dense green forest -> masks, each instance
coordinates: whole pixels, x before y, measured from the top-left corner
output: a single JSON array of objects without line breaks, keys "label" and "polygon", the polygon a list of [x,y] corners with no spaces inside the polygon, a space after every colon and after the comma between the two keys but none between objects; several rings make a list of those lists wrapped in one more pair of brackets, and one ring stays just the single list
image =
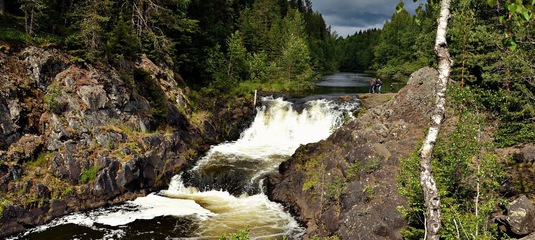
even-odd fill
[{"label": "dense green forest", "polygon": [[216,0],[212,1],[192,0],[23,0],[6,2],[2,18],[1,35],[4,40],[18,40],[49,45],[55,45],[68,51],[75,56],[72,61],[109,63],[123,72],[126,78],[133,73],[133,64],[143,53],[155,62],[165,65],[181,75],[189,86],[199,89],[203,86],[209,92],[239,94],[257,89],[272,91],[285,91],[311,88],[310,80],[316,78],[323,72],[337,70],[334,55],[335,42],[320,13],[313,11],[310,0],[270,0],[266,1],[244,0]]},{"label": "dense green forest", "polygon": [[[461,0],[453,2],[448,39],[449,47],[454,63],[452,75],[453,80],[476,91],[478,103],[493,113],[494,117],[501,121],[496,138],[504,146],[522,142],[535,142],[535,126],[533,122],[535,118],[535,43],[533,39],[535,35],[535,22],[531,12],[535,3],[520,4],[510,3],[516,1],[496,1],[495,5],[484,0]],[[340,69],[354,71],[374,70],[379,77],[406,81],[411,73],[424,66],[434,66],[436,61],[433,49],[439,5],[439,1],[433,0],[419,6],[414,17],[402,8],[387,21],[382,29],[372,29],[356,33],[346,38],[336,38],[336,54]]]}]

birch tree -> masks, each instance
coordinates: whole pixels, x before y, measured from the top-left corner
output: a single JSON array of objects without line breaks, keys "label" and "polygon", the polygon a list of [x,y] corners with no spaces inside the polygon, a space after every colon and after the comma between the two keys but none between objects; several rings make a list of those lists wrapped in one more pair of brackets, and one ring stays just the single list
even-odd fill
[{"label": "birch tree", "polygon": [[439,240],[439,231],[441,227],[441,218],[440,199],[435,181],[432,173],[431,158],[434,146],[444,117],[445,109],[445,97],[452,64],[447,45],[446,37],[448,22],[450,15],[450,10],[451,0],[441,0],[441,6],[440,15],[438,20],[438,24],[434,50],[438,60],[438,69],[439,75],[437,85],[437,90],[435,102],[436,106],[432,118],[432,122],[422,146],[419,152],[420,160],[420,183],[422,187],[424,196],[424,200],[427,207],[425,227],[426,229],[426,239]]}]

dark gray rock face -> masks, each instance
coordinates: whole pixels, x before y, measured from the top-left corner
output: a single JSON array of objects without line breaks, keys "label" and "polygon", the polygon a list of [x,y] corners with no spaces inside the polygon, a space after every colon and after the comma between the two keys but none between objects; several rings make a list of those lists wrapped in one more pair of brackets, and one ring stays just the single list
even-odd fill
[{"label": "dark gray rock face", "polygon": [[304,239],[311,239],[315,236],[337,236],[341,239],[402,239],[401,230],[407,225],[396,207],[405,205],[404,199],[398,195],[395,177],[399,170],[399,159],[407,156],[412,152],[423,137],[425,128],[429,123],[433,108],[437,71],[431,68],[424,68],[412,74],[407,85],[390,101],[380,106],[367,110],[365,114],[337,130],[326,140],[300,147],[292,157],[281,165],[279,169],[280,174],[270,177],[268,185],[268,196],[274,201],[283,203],[307,228]]}]

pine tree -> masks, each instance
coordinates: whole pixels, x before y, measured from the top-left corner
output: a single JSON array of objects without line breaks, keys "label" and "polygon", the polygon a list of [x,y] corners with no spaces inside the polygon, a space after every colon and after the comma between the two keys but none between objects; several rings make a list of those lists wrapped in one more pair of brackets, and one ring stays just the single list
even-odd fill
[{"label": "pine tree", "polygon": [[68,41],[72,44],[81,46],[84,57],[90,61],[95,61],[103,55],[105,46],[105,29],[106,25],[110,19],[112,2],[108,0],[86,0],[78,3],[73,17],[77,20],[74,26],[76,30],[75,34],[71,35]]}]

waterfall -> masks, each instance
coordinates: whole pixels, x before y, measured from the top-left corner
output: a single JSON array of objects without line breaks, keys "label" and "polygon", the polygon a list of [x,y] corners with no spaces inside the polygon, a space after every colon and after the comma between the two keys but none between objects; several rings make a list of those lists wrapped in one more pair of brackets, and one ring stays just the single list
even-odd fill
[{"label": "waterfall", "polygon": [[[278,98],[267,97],[262,99],[262,106],[257,108],[257,114],[250,127],[243,132],[238,140],[213,146],[196,164],[193,168],[174,177],[166,190],[130,201],[120,206],[101,209],[85,213],[77,213],[58,219],[46,226],[50,228],[64,224],[73,224],[101,232],[106,236],[117,239],[127,239],[136,236],[146,236],[150,239],[151,234],[161,237],[184,239],[216,239],[223,233],[232,233],[248,228],[251,239],[299,239],[305,231],[281,205],[270,201],[263,192],[262,181],[266,175],[276,173],[278,166],[292,155],[299,146],[325,139],[346,120],[353,117],[351,113],[357,106],[356,102],[338,102],[333,100],[319,99],[295,103]],[[160,232],[156,233],[152,228],[158,228]]]}]

